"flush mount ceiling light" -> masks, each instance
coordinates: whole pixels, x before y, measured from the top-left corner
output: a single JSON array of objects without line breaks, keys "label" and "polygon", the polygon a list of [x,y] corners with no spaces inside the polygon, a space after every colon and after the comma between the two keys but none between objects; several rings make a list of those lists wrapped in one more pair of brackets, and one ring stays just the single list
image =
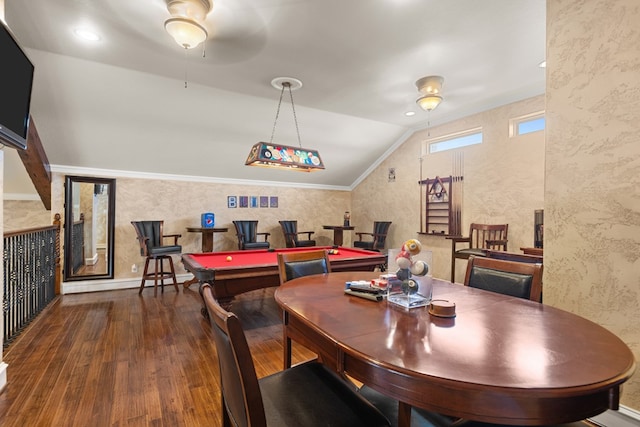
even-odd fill
[{"label": "flush mount ceiling light", "polygon": [[101,38],[98,34],[93,31],[89,29],[83,28],[77,28],[73,31],[76,36],[85,40],[92,41],[99,41]]},{"label": "flush mount ceiling light", "polygon": [[186,49],[191,49],[196,47],[207,39],[208,35],[203,23],[207,15],[212,9],[212,3],[208,0],[167,0],[167,8],[172,17],[165,21],[165,29],[174,39],[178,45]]},{"label": "flush mount ceiling light", "polygon": [[[253,166],[259,166],[298,171],[309,172],[325,169],[324,165],[317,150],[302,148],[292,92],[302,87],[302,82],[298,79],[286,77],[280,77],[272,80],[271,85],[280,90],[280,96],[275,119],[270,140],[269,142],[259,142],[253,145],[244,165]],[[289,93],[297,135],[299,147],[289,146],[274,143],[273,140],[280,111],[283,96],[285,89]]]},{"label": "flush mount ceiling light", "polygon": [[422,96],[415,101],[424,111],[431,111],[439,105],[443,99],[441,95],[444,78],[440,76],[427,76],[416,81],[416,85]]}]

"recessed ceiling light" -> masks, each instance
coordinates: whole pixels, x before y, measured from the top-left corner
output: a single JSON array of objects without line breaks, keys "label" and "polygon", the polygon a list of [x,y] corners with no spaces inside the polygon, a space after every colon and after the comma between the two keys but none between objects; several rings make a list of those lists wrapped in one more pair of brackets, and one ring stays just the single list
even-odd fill
[{"label": "recessed ceiling light", "polygon": [[76,36],[85,40],[92,41],[98,41],[102,38],[100,36],[91,30],[84,28],[77,28],[73,30]]},{"label": "recessed ceiling light", "polygon": [[413,111],[408,111],[404,113],[406,115],[404,116],[410,117],[415,115],[416,113]]},{"label": "recessed ceiling light", "polygon": [[543,61],[537,65],[541,68],[545,68],[546,66],[546,60]]}]

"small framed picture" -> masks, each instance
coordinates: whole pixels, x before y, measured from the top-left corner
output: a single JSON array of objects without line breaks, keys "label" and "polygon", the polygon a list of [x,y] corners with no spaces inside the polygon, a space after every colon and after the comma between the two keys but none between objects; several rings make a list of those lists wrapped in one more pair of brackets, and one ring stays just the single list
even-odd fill
[{"label": "small framed picture", "polygon": [[276,196],[271,196],[270,199],[270,208],[278,208],[278,197]]},{"label": "small framed picture", "polygon": [[248,206],[248,196],[239,196],[239,207],[242,208],[247,208]]},{"label": "small framed picture", "polygon": [[269,206],[269,200],[268,196],[260,196],[260,208],[268,208]]},{"label": "small framed picture", "polygon": [[251,196],[250,199],[250,207],[253,208],[257,208],[258,206],[258,197],[256,196]]},{"label": "small framed picture", "polygon": [[228,196],[227,200],[228,204],[228,208],[236,208],[237,206],[237,196]]}]

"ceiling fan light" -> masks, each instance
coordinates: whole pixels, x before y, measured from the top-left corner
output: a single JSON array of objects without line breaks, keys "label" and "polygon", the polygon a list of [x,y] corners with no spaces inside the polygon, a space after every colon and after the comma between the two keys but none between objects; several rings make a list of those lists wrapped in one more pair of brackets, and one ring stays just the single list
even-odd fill
[{"label": "ceiling fan light", "polygon": [[445,79],[441,76],[427,76],[419,79],[415,83],[420,93],[424,95],[436,95],[442,92],[442,86]]},{"label": "ceiling fan light", "polygon": [[427,95],[417,99],[416,103],[425,111],[431,111],[437,107],[441,102],[443,98],[438,95]]},{"label": "ceiling fan light", "polygon": [[171,18],[165,21],[165,29],[174,39],[178,45],[186,49],[191,49],[196,47],[207,39],[208,35],[206,29],[196,22],[186,18]]},{"label": "ceiling fan light", "polygon": [[172,17],[182,17],[200,22],[204,22],[207,15],[212,9],[212,3],[208,0],[169,0],[167,3],[167,8]]}]

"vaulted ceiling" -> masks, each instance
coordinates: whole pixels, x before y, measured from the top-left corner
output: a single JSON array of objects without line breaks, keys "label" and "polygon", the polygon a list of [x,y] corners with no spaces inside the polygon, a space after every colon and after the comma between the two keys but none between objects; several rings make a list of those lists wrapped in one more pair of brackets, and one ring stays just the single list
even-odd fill
[{"label": "vaulted ceiling", "polygon": [[[50,164],[59,166],[197,177],[205,179],[251,180],[345,188],[353,186],[388,152],[429,120],[432,126],[544,92],[545,70],[537,66],[545,56],[545,0],[217,0],[205,23],[209,36],[203,49],[184,50],[164,30],[164,21],[169,18],[165,0],[8,0],[5,5],[5,19],[37,69],[31,109]],[[302,80],[303,88],[293,92],[302,146],[319,150],[327,170],[309,174],[243,166],[252,144],[270,139],[280,93],[269,82],[282,75]],[[428,115],[416,106],[416,79],[433,74],[444,76],[443,103]],[[290,104],[285,97],[273,142],[289,145],[298,145]],[[26,192],[18,183],[12,154],[6,151],[5,194]],[[102,39],[92,43],[76,38],[74,28],[92,28]]]}]

